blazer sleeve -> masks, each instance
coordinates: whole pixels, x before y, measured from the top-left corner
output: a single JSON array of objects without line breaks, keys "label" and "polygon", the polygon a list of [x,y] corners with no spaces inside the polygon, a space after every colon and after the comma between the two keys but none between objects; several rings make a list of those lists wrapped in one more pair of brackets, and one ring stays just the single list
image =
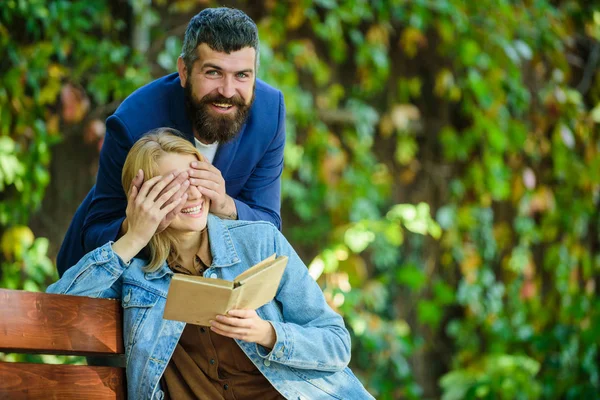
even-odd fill
[{"label": "blazer sleeve", "polygon": [[280,213],[281,201],[281,176],[283,169],[284,150],[286,138],[285,127],[285,108],[283,96],[279,91],[278,123],[274,137],[267,150],[238,196],[234,199],[239,220],[263,221],[272,222],[280,231],[282,226]]},{"label": "blazer sleeve", "polygon": [[107,119],[107,130],[100,156],[95,192],[82,228],[82,236],[85,252],[90,251],[110,241],[116,240],[122,223],[125,218],[127,199],[122,187],[121,174],[125,159],[133,144],[133,140],[126,126],[117,115],[113,115]]}]

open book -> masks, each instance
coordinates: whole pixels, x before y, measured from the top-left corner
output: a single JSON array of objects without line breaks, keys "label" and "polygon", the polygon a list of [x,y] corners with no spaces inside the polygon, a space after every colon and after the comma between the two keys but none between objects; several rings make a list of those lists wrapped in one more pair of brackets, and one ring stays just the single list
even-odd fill
[{"label": "open book", "polygon": [[225,314],[232,309],[256,309],[272,300],[276,293],[288,260],[287,256],[278,256],[274,254],[240,274],[232,281],[179,274],[173,276],[169,289],[163,317],[170,320],[176,320],[198,325],[208,326],[210,320],[214,319],[218,314]]}]

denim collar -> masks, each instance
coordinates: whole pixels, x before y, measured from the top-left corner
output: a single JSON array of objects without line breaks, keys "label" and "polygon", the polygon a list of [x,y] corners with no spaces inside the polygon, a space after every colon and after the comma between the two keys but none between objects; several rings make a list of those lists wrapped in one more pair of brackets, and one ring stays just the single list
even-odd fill
[{"label": "denim collar", "polygon": [[208,216],[208,229],[211,252],[212,252],[213,260],[211,267],[219,268],[222,267],[227,267],[241,262],[238,256],[228,228],[225,224],[223,220],[209,213]]}]

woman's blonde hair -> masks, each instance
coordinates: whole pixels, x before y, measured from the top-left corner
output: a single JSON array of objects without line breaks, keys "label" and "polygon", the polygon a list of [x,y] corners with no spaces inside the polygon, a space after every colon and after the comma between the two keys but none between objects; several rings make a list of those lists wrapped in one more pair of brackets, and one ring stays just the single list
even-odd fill
[{"label": "woman's blonde hair", "polygon": [[[127,197],[130,191],[133,179],[139,170],[143,171],[145,181],[159,174],[158,160],[167,153],[194,155],[199,161],[203,161],[203,156],[178,130],[170,128],[159,128],[149,132],[136,142],[129,151],[122,170],[122,184]],[[171,254],[175,250],[176,238],[166,229],[154,235],[148,245],[150,252],[150,263],[144,268],[144,272],[153,272],[159,269],[163,262],[171,256],[176,258],[177,254]]]}]

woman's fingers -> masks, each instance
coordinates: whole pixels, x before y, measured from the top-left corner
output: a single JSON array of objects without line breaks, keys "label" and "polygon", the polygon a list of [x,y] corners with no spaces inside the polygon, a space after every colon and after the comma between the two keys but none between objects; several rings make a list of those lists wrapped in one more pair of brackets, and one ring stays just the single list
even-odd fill
[{"label": "woman's fingers", "polygon": [[158,198],[161,192],[170,182],[174,180],[176,175],[174,173],[170,173],[164,177],[152,187],[147,197],[147,199],[153,202],[157,201]]},{"label": "woman's fingers", "polygon": [[[179,191],[176,192],[173,196],[173,198],[179,198],[183,196],[187,191],[191,183],[187,178],[186,178],[181,184]],[[182,176],[186,176],[187,177],[187,172]]]},{"label": "woman's fingers", "polygon": [[139,169],[136,175],[132,181],[132,185],[135,186],[138,191],[139,192],[144,180],[144,173],[142,169]]},{"label": "woman's fingers", "polygon": [[246,327],[241,327],[219,322],[214,320],[211,322],[211,326],[222,331],[223,331],[239,335],[242,335],[248,332],[248,328]]},{"label": "woman's fingers", "polygon": [[175,212],[173,212],[173,217],[181,210],[187,199],[187,194],[184,194],[183,196],[178,199],[175,200],[168,204],[161,210],[163,218],[176,209],[180,210],[179,211]]},{"label": "woman's fingers", "polygon": [[[179,198],[181,199],[178,203],[172,204],[174,203],[168,203],[164,207],[162,211],[164,216],[162,220],[157,229],[157,232],[161,232],[168,227],[176,216],[178,215],[185,205],[188,197],[187,193],[185,193]],[[174,195],[177,196],[179,195],[179,192]]]},{"label": "woman's fingers", "polygon": [[[255,310],[249,309],[233,309],[227,312],[229,317],[234,317],[238,319],[245,318],[258,318],[258,316]],[[224,317],[227,318],[227,316]]]},{"label": "woman's fingers", "polygon": [[133,204],[136,198],[138,193],[138,189],[135,185],[131,185],[131,189],[130,187],[128,202],[129,204]]},{"label": "woman's fingers", "polygon": [[[174,194],[179,191],[179,190],[182,185],[180,184],[176,184],[167,191],[158,197],[154,203],[160,210],[166,202],[171,199]],[[178,199],[172,199],[175,200],[180,200]]]},{"label": "woman's fingers", "polygon": [[215,326],[219,329],[239,334],[254,329],[256,322],[259,318],[254,310],[232,310],[228,312],[228,316],[222,315],[217,315],[214,321],[212,321],[211,326]]},{"label": "woman's fingers", "polygon": [[235,334],[224,330],[222,330],[214,326],[211,326],[210,329],[215,333],[219,334],[219,335],[235,339],[245,340],[246,336],[244,335]]},{"label": "woman's fingers", "polygon": [[143,202],[148,196],[149,191],[153,188],[156,183],[162,179],[162,176],[158,175],[144,182],[137,196],[138,202]]},{"label": "woman's fingers", "polygon": [[272,348],[276,342],[276,334],[272,325],[267,321],[261,319],[257,314],[255,310],[233,310],[228,312],[227,316],[223,315],[216,316],[215,320],[210,320],[210,329],[215,333],[232,338],[257,343],[268,348]]},{"label": "woman's fingers", "polygon": [[183,196],[187,190],[190,184],[190,183],[187,179],[181,184],[178,183],[169,188],[167,187],[168,190],[163,190],[163,192],[156,201],[156,204],[161,208],[162,208],[169,204],[173,201],[179,199]]}]

